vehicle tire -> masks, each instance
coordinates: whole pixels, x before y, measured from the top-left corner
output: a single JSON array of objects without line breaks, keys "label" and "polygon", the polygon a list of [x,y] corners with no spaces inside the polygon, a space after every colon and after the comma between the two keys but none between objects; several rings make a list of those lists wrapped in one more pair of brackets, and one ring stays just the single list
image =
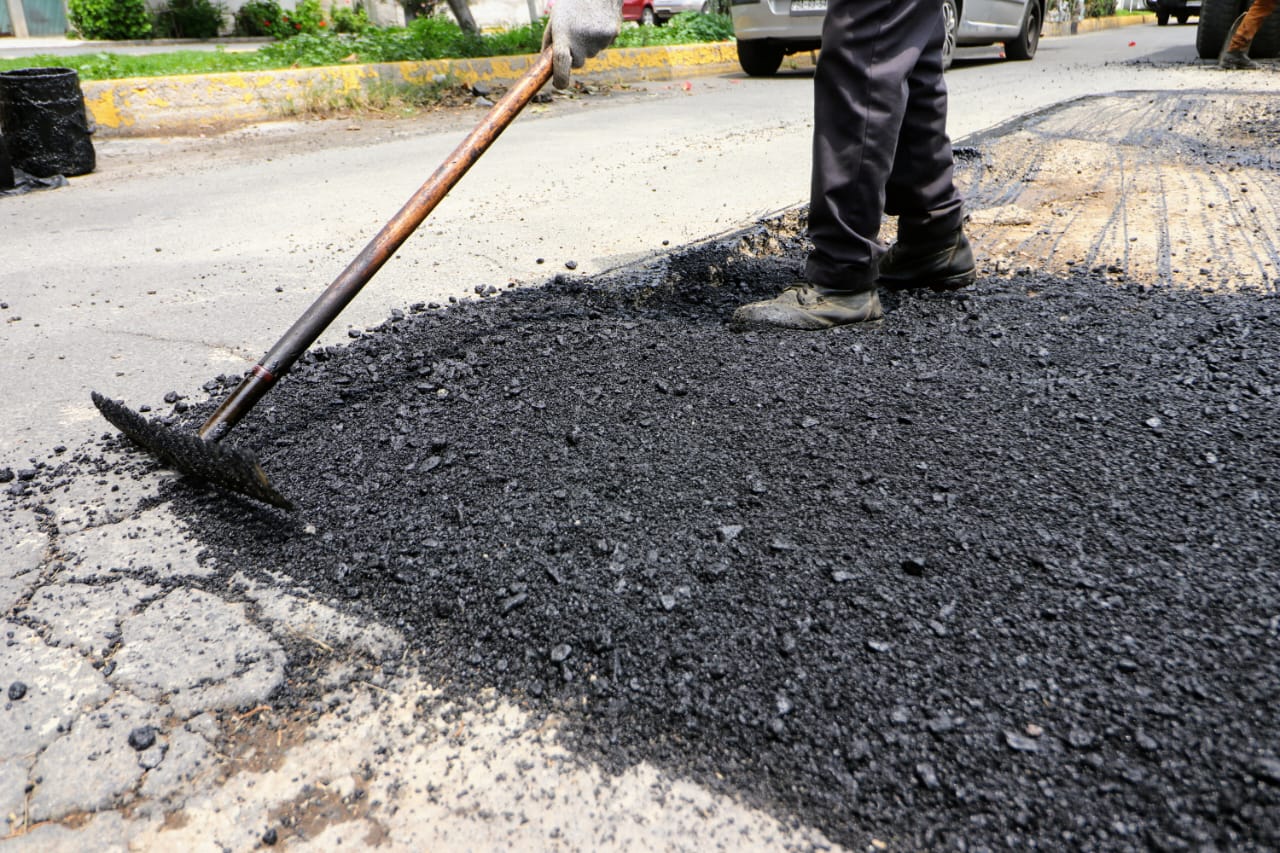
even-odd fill
[{"label": "vehicle tire", "polygon": [[1280,55],[1280,14],[1273,13],[1263,22],[1250,47],[1249,55],[1254,58],[1265,59],[1274,58]]},{"label": "vehicle tire", "polygon": [[1186,25],[1191,17],[1187,14],[1181,14],[1176,16],[1177,23],[1180,25]]},{"label": "vehicle tire", "polygon": [[1019,61],[1031,60],[1037,51],[1042,25],[1039,3],[1033,1],[1027,4],[1021,31],[1017,39],[1005,43],[1005,54],[1008,59]]},{"label": "vehicle tire", "polygon": [[959,15],[956,0],[943,0],[942,11],[945,31],[942,55],[942,66],[944,71],[950,67],[953,62],[956,46]]},{"label": "vehicle tire", "polygon": [[766,77],[774,75],[778,70],[785,55],[783,47],[765,40],[737,40],[737,51],[741,67],[750,76]]},{"label": "vehicle tire", "polygon": [[1169,22],[1170,13],[1166,11],[1159,11],[1156,13],[1158,26],[1167,26]]},{"label": "vehicle tire", "polygon": [[1201,7],[1197,30],[1196,45],[1198,55],[1201,59],[1216,60],[1224,48],[1224,44],[1235,21],[1246,7],[1247,0],[1203,0]]},{"label": "vehicle tire", "polygon": [[653,8],[650,6],[645,6],[642,11],[639,22],[641,26],[656,26],[656,17]]}]

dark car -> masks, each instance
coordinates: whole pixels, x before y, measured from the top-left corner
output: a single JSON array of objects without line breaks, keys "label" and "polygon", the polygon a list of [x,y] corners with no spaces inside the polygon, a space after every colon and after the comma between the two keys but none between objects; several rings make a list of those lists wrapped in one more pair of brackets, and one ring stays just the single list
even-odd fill
[{"label": "dark car", "polygon": [[1166,26],[1172,16],[1179,24],[1186,24],[1193,15],[1199,17],[1201,8],[1201,0],[1144,0],[1148,10],[1156,14],[1158,26]]}]

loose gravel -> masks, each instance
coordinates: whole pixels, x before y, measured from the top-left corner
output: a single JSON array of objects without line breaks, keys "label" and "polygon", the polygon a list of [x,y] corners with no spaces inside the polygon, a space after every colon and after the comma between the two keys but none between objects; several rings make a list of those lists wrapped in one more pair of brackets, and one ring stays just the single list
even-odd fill
[{"label": "loose gravel", "polygon": [[581,754],[616,770],[647,760],[816,827],[852,847],[880,838],[902,846],[1182,847],[1208,844],[1258,850],[1280,846],[1280,708],[1276,363],[1280,325],[1273,293],[1198,294],[1093,276],[985,278],[969,293],[892,298],[885,324],[818,335],[734,335],[723,325],[733,306],[788,282],[805,250],[794,223],[775,223],[739,239],[684,251],[662,266],[595,282],[569,281],[394,319],[346,347],[312,354],[235,441],[264,450],[267,468],[301,508],[292,517],[184,488],[171,494],[211,556],[231,571],[284,571],[360,613],[404,628],[459,696],[491,684],[535,710],[561,717]]},{"label": "loose gravel", "polygon": [[[342,346],[311,352],[230,440],[259,452],[276,485],[300,506],[292,515],[182,483],[163,491],[203,545],[213,582],[283,572],[350,611],[406,631],[433,679],[462,699],[487,686],[552,719],[583,758],[617,772],[644,760],[819,830],[851,848],[881,841],[893,849],[1274,849],[1280,846],[1280,416],[1280,314],[1274,289],[1250,283],[1215,294],[1128,280],[1108,271],[982,273],[978,285],[959,294],[887,296],[884,323],[817,334],[732,334],[724,323],[736,305],[771,293],[793,279],[804,256],[803,221],[792,215],[671,255],[661,263],[591,280],[562,275],[541,288],[504,291],[440,308],[417,306]],[[213,398],[173,417],[191,429],[236,380],[226,376],[208,386]]]}]

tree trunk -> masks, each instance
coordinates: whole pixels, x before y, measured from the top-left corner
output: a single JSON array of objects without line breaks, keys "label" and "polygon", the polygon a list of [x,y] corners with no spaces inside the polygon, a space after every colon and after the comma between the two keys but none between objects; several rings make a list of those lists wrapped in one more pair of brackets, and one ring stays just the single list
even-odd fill
[{"label": "tree trunk", "polygon": [[460,28],[465,32],[478,35],[480,32],[479,28],[469,8],[467,0],[448,0],[448,4]]}]

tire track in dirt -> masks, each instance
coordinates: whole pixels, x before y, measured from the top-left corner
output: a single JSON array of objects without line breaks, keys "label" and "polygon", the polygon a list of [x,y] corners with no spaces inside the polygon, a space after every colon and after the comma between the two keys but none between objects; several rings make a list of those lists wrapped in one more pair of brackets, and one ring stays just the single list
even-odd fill
[{"label": "tire track in dirt", "polygon": [[1280,265],[1280,249],[1277,245],[1277,152],[1261,129],[1278,108],[1252,94],[1185,93],[1128,93],[1070,104],[1027,117],[1012,135],[1005,126],[991,135],[1004,134],[998,144],[983,147],[981,159],[960,160],[956,174],[971,210],[971,238],[999,272],[1031,266],[1059,274],[1081,266],[1153,285],[1209,289],[1259,286],[1273,290]]}]

